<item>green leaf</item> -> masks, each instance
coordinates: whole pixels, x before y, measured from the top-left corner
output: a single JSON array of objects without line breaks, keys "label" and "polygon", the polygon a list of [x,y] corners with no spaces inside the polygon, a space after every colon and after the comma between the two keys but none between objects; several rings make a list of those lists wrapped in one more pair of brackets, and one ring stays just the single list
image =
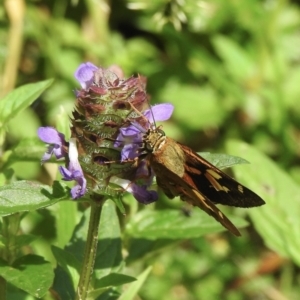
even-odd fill
[{"label": "green leaf", "polygon": [[95,274],[96,278],[101,278],[115,272],[119,272],[123,264],[122,251],[121,234],[119,220],[114,202],[108,199],[103,206],[100,220],[99,235],[99,240],[95,262]]},{"label": "green leaf", "polygon": [[14,251],[15,249],[19,249],[24,246],[28,246],[39,237],[33,235],[27,234],[23,234],[21,235],[15,236],[13,242],[14,240],[14,244],[12,245],[10,245],[10,250]]},{"label": "green leaf", "polygon": [[237,179],[257,193],[266,201],[266,205],[259,207],[247,210],[253,221],[256,229],[269,247],[282,255],[290,258],[300,265],[300,217],[300,187],[293,181],[291,177],[267,157],[251,146],[239,141],[230,141],[227,145],[228,152],[239,155],[241,153],[252,163],[246,166],[234,168],[234,172]]},{"label": "green leaf", "polygon": [[77,205],[72,201],[60,201],[53,206],[51,210],[56,218],[56,228],[57,244],[60,248],[64,248],[65,246],[70,240],[72,236],[74,229],[78,222],[78,219],[79,215]]},{"label": "green leaf", "polygon": [[56,294],[58,299],[69,300],[74,300],[75,298],[76,293],[76,289],[74,289],[74,286],[72,281],[68,275],[59,264],[56,268],[55,271],[55,279],[53,284],[51,288]]},{"label": "green leaf", "polygon": [[136,280],[133,284],[132,282],[123,294],[122,294],[118,300],[130,300],[135,299],[136,296],[139,290],[143,285],[152,269],[152,266],[149,266],[146,270],[137,277],[137,282]]},{"label": "green leaf", "polygon": [[137,280],[137,279],[131,276],[126,275],[117,273],[111,273],[108,275],[103,277],[97,282],[96,287],[96,288],[87,295],[91,299],[95,299],[100,295],[111,287],[119,286],[125,284],[132,282]]},{"label": "green leaf", "polygon": [[70,198],[69,193],[69,189],[64,185],[57,181],[54,182],[52,187],[34,182],[28,181],[18,181],[11,184],[4,186],[0,187],[0,215],[4,216],[19,212],[30,211],[46,207],[54,204],[59,201]]},{"label": "green leaf", "polygon": [[54,256],[57,262],[68,275],[71,280],[73,284],[74,290],[76,290],[77,284],[78,286],[80,267],[81,269],[80,261],[77,260],[73,255],[73,254],[65,250],[59,248],[55,246],[52,246],[51,248]]},{"label": "green leaf", "polygon": [[98,281],[96,285],[96,288],[102,288],[112,286],[117,286],[125,284],[136,280],[136,278],[123,274],[115,273],[111,273],[108,275],[103,277],[99,280]]},{"label": "green leaf", "polygon": [[[111,200],[106,200],[103,206],[100,219],[98,239],[99,238],[95,262],[94,271],[95,278],[99,279],[110,274],[119,272],[123,264],[124,264],[121,251],[122,251],[121,236],[119,221],[114,202]],[[78,261],[82,261],[82,257],[84,254],[85,245],[88,227],[90,210],[88,208],[84,213],[80,222],[75,229],[71,240],[69,244],[66,248],[67,251],[73,253]]]},{"label": "green leaf", "polygon": [[14,90],[10,93],[5,96],[0,102],[0,127],[2,126],[21,111],[32,104],[34,100],[36,100],[42,93],[44,91],[52,84],[53,80],[47,80],[36,83],[27,84],[18,88]]},{"label": "green leaf", "polygon": [[221,169],[232,167],[232,166],[242,164],[248,164],[249,162],[241,157],[224,154],[217,154],[206,152],[201,152],[203,153],[198,153],[198,154],[218,168]]},{"label": "green leaf", "polygon": [[[154,211],[145,209],[135,215],[126,226],[126,233],[131,236],[138,238],[152,239],[187,239],[199,237],[211,233],[223,231],[226,229],[211,217],[199,209],[194,209],[190,217],[185,216],[181,211],[168,209],[158,211]],[[243,220],[235,217],[231,218],[233,223],[238,227],[246,226],[247,223]]]},{"label": "green leaf", "polygon": [[213,37],[213,43],[217,52],[221,56],[224,61],[225,67],[228,73],[231,74],[234,79],[238,82],[242,83],[246,80],[250,78],[254,75],[256,70],[256,66],[253,59],[249,55],[246,50],[232,39],[221,35]]},{"label": "green leaf", "polygon": [[40,298],[46,294],[48,290],[51,286],[54,278],[54,275],[51,264],[39,256],[30,254],[22,257],[18,259],[14,262],[12,266],[7,265],[4,261],[0,260],[0,274],[5,280],[35,297]]}]

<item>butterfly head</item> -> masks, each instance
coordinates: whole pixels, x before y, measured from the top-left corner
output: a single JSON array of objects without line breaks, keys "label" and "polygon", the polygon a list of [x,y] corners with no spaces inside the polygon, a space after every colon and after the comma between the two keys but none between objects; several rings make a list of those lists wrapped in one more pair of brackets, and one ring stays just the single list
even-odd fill
[{"label": "butterfly head", "polygon": [[165,132],[159,127],[155,128],[150,128],[145,134],[143,138],[143,149],[148,153],[152,153],[157,151],[158,150],[165,144],[166,138]]}]

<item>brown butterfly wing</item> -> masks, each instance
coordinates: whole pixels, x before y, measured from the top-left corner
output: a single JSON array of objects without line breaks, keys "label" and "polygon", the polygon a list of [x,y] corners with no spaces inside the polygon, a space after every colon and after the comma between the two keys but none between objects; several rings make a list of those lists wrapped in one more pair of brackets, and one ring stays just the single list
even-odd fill
[{"label": "brown butterfly wing", "polygon": [[162,164],[159,164],[158,169],[154,167],[156,174],[156,178],[158,186],[160,187],[169,198],[173,198],[176,196],[180,196],[181,199],[189,203],[194,206],[196,206],[203,210],[208,214],[213,217],[232,233],[237,236],[241,235],[237,228],[233,224],[208,198],[199,191],[191,186],[176,174],[171,171]]},{"label": "brown butterfly wing", "polygon": [[185,169],[184,180],[188,182],[204,195],[207,198],[214,203],[238,207],[253,207],[265,204],[264,200],[262,199],[256,194],[246,187],[242,185],[232,178],[214,166],[188,147],[180,145],[185,154]]}]

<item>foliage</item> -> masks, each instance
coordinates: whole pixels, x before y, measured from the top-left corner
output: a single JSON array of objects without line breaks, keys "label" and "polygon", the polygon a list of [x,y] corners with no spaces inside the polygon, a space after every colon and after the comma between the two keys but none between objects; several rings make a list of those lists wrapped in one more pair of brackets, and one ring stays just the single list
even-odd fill
[{"label": "foliage", "polygon": [[225,233],[220,225],[201,211],[186,206],[178,200],[170,201],[163,194],[155,205],[141,206],[128,194],[123,199],[126,215],[120,213],[112,201],[106,201],[102,210],[91,299],[134,299],[138,294],[141,299],[263,299],[296,299],[299,294],[300,235],[299,212],[300,207],[299,126],[300,65],[299,60],[300,38],[299,34],[300,8],[296,1],[218,0],[204,1],[180,0],[158,1],[113,1],[109,4],[103,1],[16,1],[17,7],[12,8],[7,0],[1,11],[0,40],[0,143],[1,147],[0,172],[0,287],[6,287],[6,295],[0,295],[0,299],[59,299],[74,299],[83,257],[90,211],[85,201],[72,201],[68,198],[71,185],[63,184],[57,173],[57,164],[48,163],[41,167],[40,160],[45,150],[44,145],[37,139],[36,130],[41,125],[54,126],[66,134],[75,97],[73,91],[79,86],[72,75],[81,62],[90,61],[99,66],[120,65],[127,75],[139,73],[148,78],[148,92],[151,96],[151,103],[170,102],[176,107],[171,120],[163,125],[167,135],[198,151],[223,152],[246,159],[250,164],[236,165],[244,162],[233,156],[202,154],[220,167],[233,166],[234,177],[261,196],[268,203],[260,208],[228,210],[230,218],[237,227],[244,227],[241,239]]}]

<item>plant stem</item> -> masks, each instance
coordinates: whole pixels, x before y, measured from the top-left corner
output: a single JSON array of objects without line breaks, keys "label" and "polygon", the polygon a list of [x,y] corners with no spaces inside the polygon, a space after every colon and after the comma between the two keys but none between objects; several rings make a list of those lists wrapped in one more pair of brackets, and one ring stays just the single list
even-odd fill
[{"label": "plant stem", "polygon": [[7,55],[3,75],[0,74],[1,79],[0,86],[0,98],[2,97],[11,90],[12,90],[15,85],[18,71],[19,64],[21,57],[23,40],[24,34],[23,36],[24,18],[26,5],[26,1],[22,0],[4,0],[4,6],[6,10],[6,13],[9,19],[10,23],[7,40],[7,49],[6,51]]},{"label": "plant stem", "polygon": [[76,296],[76,300],[83,300],[87,299],[91,277],[92,275],[97,251],[98,237],[98,233],[100,217],[104,201],[98,201],[100,202],[93,201],[91,205],[90,219],[86,244],[83,262]]}]

